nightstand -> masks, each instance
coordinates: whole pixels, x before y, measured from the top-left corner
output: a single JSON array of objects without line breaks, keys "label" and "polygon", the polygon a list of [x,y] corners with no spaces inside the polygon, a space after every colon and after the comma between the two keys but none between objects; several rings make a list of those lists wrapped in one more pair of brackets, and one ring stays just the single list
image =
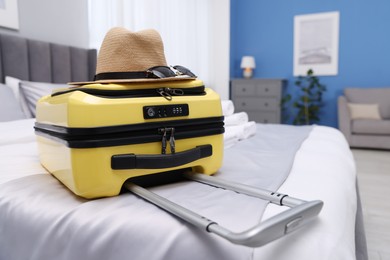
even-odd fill
[{"label": "nightstand", "polygon": [[283,85],[286,80],[280,79],[233,79],[231,82],[231,98],[234,103],[235,108],[235,112],[239,112],[243,111],[248,112],[249,120],[258,122],[259,123],[281,123],[281,105],[280,107]]}]

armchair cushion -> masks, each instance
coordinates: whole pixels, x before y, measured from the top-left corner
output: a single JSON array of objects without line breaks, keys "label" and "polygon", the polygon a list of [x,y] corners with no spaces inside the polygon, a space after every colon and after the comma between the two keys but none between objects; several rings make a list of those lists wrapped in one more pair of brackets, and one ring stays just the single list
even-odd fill
[{"label": "armchair cushion", "polygon": [[385,120],[365,119],[356,119],[352,121],[352,133],[357,134],[361,134],[380,135],[390,135],[390,120]]},{"label": "armchair cushion", "polygon": [[368,104],[352,103],[348,103],[348,107],[350,112],[351,118],[352,119],[376,119],[380,121],[381,117],[379,113],[379,105],[377,104]]},{"label": "armchair cushion", "polygon": [[359,88],[345,88],[344,92],[348,102],[352,103],[375,104],[379,104],[379,111],[382,119],[390,119],[390,88],[365,88],[367,89]]}]

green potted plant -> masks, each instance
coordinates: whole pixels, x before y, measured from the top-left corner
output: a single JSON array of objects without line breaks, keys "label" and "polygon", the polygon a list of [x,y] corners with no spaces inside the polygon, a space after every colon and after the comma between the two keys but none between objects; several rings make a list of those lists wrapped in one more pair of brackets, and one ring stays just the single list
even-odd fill
[{"label": "green potted plant", "polygon": [[[294,107],[296,113],[294,114],[292,123],[295,125],[308,125],[319,122],[320,118],[319,117],[320,109],[323,105],[322,97],[324,92],[326,91],[326,86],[320,83],[319,78],[315,76],[313,70],[309,69],[307,72],[306,76],[299,76],[295,82],[295,84],[298,88],[298,95],[292,104],[293,109]],[[287,94],[282,100],[282,105],[289,103],[292,99],[291,94]],[[284,106],[283,108],[284,112],[286,109]]]}]

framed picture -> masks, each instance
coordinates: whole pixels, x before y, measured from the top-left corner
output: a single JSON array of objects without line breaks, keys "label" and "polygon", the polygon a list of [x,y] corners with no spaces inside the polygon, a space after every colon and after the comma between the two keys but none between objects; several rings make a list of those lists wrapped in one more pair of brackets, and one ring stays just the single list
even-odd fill
[{"label": "framed picture", "polygon": [[18,11],[17,0],[0,0],[0,25],[1,27],[5,27],[18,30],[19,28]]},{"label": "framed picture", "polygon": [[299,15],[294,17],[294,76],[305,75],[309,69],[313,70],[315,75],[337,75],[338,71],[338,59],[339,37],[339,12],[327,12],[325,13],[320,13],[304,15]]}]

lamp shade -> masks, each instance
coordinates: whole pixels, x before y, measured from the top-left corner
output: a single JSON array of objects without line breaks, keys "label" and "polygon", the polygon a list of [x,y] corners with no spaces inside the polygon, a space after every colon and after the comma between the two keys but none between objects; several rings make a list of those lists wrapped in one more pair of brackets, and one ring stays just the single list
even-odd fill
[{"label": "lamp shade", "polygon": [[252,69],[256,67],[255,60],[256,59],[252,56],[243,56],[241,62],[241,68],[250,68]]}]

